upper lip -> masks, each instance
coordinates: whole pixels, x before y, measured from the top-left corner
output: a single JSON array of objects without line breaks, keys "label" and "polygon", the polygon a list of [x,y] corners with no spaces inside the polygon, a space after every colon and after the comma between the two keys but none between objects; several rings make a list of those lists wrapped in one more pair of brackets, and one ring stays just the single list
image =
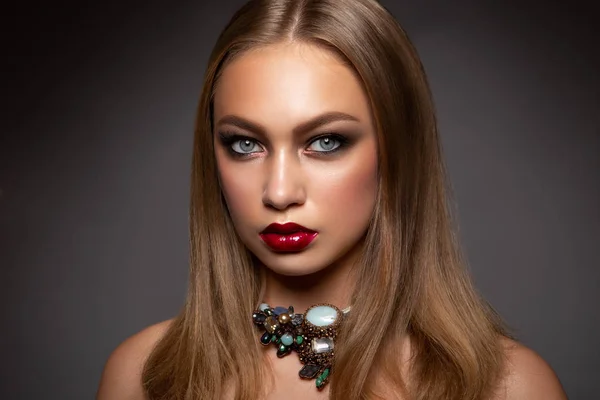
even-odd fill
[{"label": "upper lip", "polygon": [[289,223],[281,224],[277,223],[273,223],[267,226],[261,233],[264,234],[270,233],[283,234],[288,234],[298,232],[307,232],[311,233],[316,232],[301,225],[291,222],[287,222]]}]

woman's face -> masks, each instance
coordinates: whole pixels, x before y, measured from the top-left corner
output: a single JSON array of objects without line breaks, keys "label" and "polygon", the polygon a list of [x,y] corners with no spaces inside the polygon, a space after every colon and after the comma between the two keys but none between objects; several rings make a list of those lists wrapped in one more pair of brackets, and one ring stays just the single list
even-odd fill
[{"label": "woman's face", "polygon": [[[366,95],[353,72],[330,53],[318,47],[304,44],[288,44],[271,46],[246,53],[226,66],[217,85],[214,100],[214,131],[215,151],[222,191],[236,230],[242,241],[265,266],[277,273],[290,276],[306,275],[322,270],[344,258],[359,246],[368,226],[375,203],[377,187],[377,140]],[[301,225],[308,231],[292,233],[280,230],[264,231],[271,223],[284,224],[290,222]]]}]

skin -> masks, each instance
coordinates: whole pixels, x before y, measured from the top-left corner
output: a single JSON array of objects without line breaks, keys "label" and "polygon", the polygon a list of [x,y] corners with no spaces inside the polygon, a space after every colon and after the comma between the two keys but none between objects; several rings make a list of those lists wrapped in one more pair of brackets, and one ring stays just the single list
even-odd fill
[{"label": "skin", "polygon": [[[235,228],[242,241],[258,259],[267,272],[265,300],[274,305],[294,305],[298,311],[321,301],[345,307],[352,283],[351,268],[358,254],[375,205],[377,186],[377,142],[368,99],[354,73],[330,53],[314,46],[298,44],[282,44],[251,51],[230,63],[224,70],[215,90],[214,105],[214,141],[221,186]],[[280,253],[269,248],[258,234],[272,222],[294,222],[319,233],[315,240],[303,251],[292,253]],[[308,124],[321,116],[336,113],[321,124]],[[223,133],[241,135],[225,141],[221,137]],[[345,143],[331,134],[343,135],[349,142]],[[248,123],[261,127],[259,131],[247,128]]]},{"label": "skin", "polygon": [[[376,182],[376,141],[366,97],[353,73],[333,56],[316,47],[294,44],[267,47],[244,55],[225,68],[216,92],[215,103],[215,122],[227,115],[234,115],[259,124],[265,129],[263,136],[230,125],[218,124],[215,131],[216,153],[222,188],[237,231],[243,241],[256,256],[267,273],[267,292],[264,299],[274,305],[293,304],[300,310],[323,300],[344,307],[352,284],[351,266],[356,259],[375,202]],[[167,332],[171,319],[147,328],[127,339],[112,352],[104,368],[97,394],[97,400],[144,400],[141,384],[142,367],[154,345]],[[566,400],[566,396],[553,370],[537,353],[511,340],[501,338],[507,359],[507,371],[491,400]],[[313,382],[297,379],[297,373],[301,365],[296,357],[276,358],[271,350],[266,356],[273,358],[275,386],[268,399],[325,399],[328,395],[328,386],[321,392],[315,391]],[[268,249],[257,234],[271,222],[293,221],[320,232],[318,238],[303,252],[296,254],[277,254]],[[260,146],[243,148],[258,152],[245,159],[233,158],[219,138],[218,130],[226,129],[255,139]],[[325,157],[319,157],[313,153],[324,148],[310,141],[316,135],[331,131],[352,135],[351,145],[344,150]],[[331,111],[345,112],[359,120],[332,122],[299,135],[293,135],[294,128],[319,114]],[[403,370],[412,356],[410,342],[403,342]],[[378,386],[383,398],[398,399],[382,381]]]}]

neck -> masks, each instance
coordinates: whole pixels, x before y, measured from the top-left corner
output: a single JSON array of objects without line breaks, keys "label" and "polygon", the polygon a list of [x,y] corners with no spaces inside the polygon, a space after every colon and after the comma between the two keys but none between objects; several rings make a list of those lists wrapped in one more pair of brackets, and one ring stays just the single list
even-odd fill
[{"label": "neck", "polygon": [[350,305],[350,299],[355,280],[352,268],[356,260],[358,251],[354,251],[347,254],[333,264],[319,271],[309,275],[295,276],[287,276],[276,273],[264,266],[265,276],[265,290],[262,301],[273,307],[280,306],[287,307],[292,305],[297,312],[304,312],[308,307],[320,303],[327,303],[343,309]]}]

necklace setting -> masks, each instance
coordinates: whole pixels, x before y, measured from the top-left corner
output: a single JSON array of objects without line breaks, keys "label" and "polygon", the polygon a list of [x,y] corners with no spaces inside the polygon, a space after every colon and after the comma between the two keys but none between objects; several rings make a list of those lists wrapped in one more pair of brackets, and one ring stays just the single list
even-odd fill
[{"label": "necklace setting", "polygon": [[252,316],[254,324],[264,331],[260,339],[261,344],[265,346],[272,344],[277,348],[277,356],[282,359],[293,351],[297,352],[300,361],[303,365],[299,372],[300,379],[316,379],[315,383],[318,390],[323,389],[328,382],[331,375],[337,331],[344,318],[350,310],[350,306],[342,311],[334,305],[323,303],[314,305],[308,308],[304,314],[294,312],[294,307],[272,307],[263,302]]}]

